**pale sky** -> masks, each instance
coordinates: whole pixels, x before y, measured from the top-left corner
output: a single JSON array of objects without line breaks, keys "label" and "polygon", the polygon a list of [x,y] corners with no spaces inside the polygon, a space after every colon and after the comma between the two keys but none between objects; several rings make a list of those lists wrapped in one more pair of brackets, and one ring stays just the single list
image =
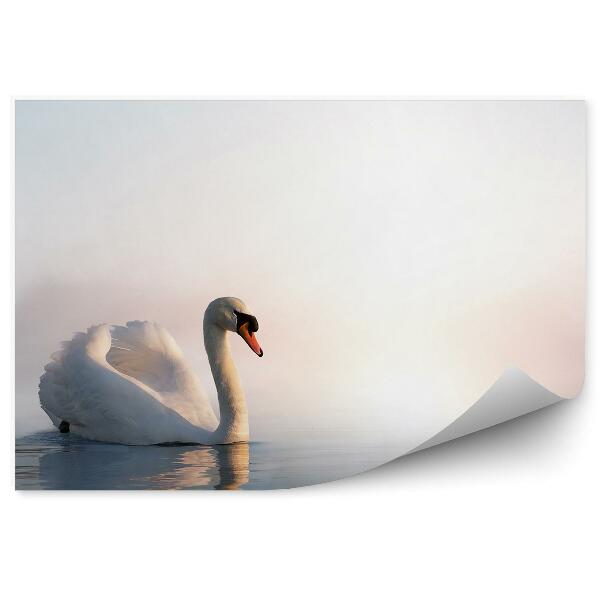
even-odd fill
[{"label": "pale sky", "polygon": [[433,432],[480,396],[508,366],[516,366],[560,396],[575,396],[583,378],[585,271],[585,104],[581,102],[202,101],[18,101],[16,111],[16,416],[18,433],[50,425],[37,403],[37,380],[59,342],[94,323],[147,319],[163,323],[176,338],[212,397],[216,396],[202,343],[202,315],[210,299],[228,294],[242,298],[256,313],[265,357],[258,360],[239,339],[231,340],[248,399],[253,439],[283,430],[339,427],[396,431],[417,438]]}]

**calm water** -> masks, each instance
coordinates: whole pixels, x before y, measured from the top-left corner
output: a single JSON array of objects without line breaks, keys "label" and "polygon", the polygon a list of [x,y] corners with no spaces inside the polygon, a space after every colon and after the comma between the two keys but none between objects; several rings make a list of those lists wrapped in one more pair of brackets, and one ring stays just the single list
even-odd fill
[{"label": "calm water", "polygon": [[335,432],[297,432],[288,438],[294,441],[256,442],[219,446],[126,446],[88,441],[74,434],[61,434],[55,430],[29,435],[16,440],[16,489],[34,489],[274,489],[309,485],[337,479],[359,473],[396,458],[401,453],[396,444],[384,441],[378,434]]}]

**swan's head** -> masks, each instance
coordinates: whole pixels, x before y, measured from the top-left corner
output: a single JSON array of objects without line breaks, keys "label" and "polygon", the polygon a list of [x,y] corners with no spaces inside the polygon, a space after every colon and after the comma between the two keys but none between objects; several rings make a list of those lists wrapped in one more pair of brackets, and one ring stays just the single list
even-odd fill
[{"label": "swan's head", "polygon": [[225,330],[237,333],[245,340],[248,345],[259,357],[263,357],[263,352],[257,340],[255,334],[259,327],[257,319],[247,307],[244,302],[237,298],[231,297],[224,297],[213,300],[207,307],[204,318],[205,322],[209,322]]}]

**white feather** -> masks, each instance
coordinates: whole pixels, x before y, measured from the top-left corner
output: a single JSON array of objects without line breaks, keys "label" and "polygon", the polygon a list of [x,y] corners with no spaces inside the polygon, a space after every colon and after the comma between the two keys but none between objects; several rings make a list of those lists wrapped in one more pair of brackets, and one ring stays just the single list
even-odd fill
[{"label": "white feather", "polygon": [[172,441],[187,442],[203,442],[197,428],[203,428],[208,434],[217,427],[218,422],[205,394],[201,390],[196,377],[187,365],[179,348],[168,332],[157,324],[137,321],[128,323],[126,327],[116,326],[111,329],[107,324],[90,327],[86,333],[77,333],[69,342],[64,342],[62,350],[52,355],[52,359],[40,380],[39,393],[41,405],[56,427],[63,421],[68,421],[71,430],[90,439],[131,444],[152,444]]}]

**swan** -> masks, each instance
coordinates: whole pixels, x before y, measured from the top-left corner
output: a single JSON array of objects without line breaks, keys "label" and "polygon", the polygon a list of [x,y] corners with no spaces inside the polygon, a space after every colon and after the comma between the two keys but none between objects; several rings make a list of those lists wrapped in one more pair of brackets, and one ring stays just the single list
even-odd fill
[{"label": "swan", "polygon": [[63,342],[61,350],[53,354],[40,379],[39,396],[41,406],[56,427],[63,433],[71,431],[91,440],[132,445],[146,445],[171,443],[226,444],[249,441],[248,413],[244,394],[230,350],[227,332],[238,333],[260,358],[264,355],[255,335],[258,328],[258,320],[240,299],[231,297],[213,299],[206,309],[203,321],[204,344],[217,391],[220,416],[218,420],[197,378],[188,365],[176,342],[165,328],[156,323],[145,321],[130,321],[124,326],[95,325],[84,332],[76,333],[70,341]]}]

